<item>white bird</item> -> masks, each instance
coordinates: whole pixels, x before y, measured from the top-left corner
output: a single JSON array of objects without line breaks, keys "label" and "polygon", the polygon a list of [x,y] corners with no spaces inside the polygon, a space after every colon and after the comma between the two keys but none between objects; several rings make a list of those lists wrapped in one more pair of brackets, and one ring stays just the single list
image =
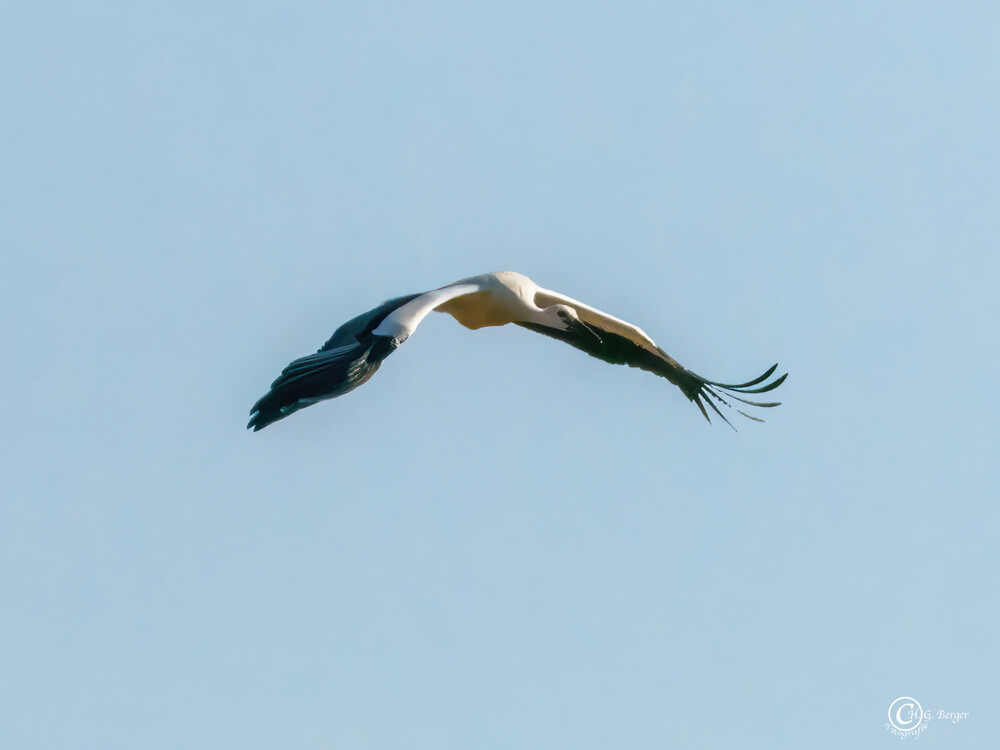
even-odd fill
[{"label": "white bird", "polygon": [[[780,403],[747,401],[742,395],[768,392],[776,388],[787,378],[787,373],[767,384],[761,385],[776,371],[776,364],[759,377],[741,384],[726,384],[710,381],[682,367],[638,327],[561,294],[541,288],[523,274],[506,271],[468,278],[431,291],[395,298],[341,325],[319,351],[291,362],[252,409],[248,427],[256,431],[313,403],[343,395],[371,379],[383,360],[405,341],[430,311],[446,312],[469,329],[512,323],[566,342],[606,362],[632,366],[657,374],[680,388],[710,422],[704,403],[731,426],[716,404],[730,405],[717,390],[725,391],[728,397],[758,407],[776,407]],[[742,415],[756,421],[764,421],[739,410]]]}]

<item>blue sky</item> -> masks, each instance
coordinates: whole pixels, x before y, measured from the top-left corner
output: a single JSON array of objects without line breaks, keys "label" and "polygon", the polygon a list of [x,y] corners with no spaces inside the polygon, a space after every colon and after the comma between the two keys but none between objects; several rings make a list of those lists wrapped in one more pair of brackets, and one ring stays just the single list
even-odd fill
[{"label": "blue sky", "polygon": [[[1000,208],[1000,13],[989,3],[170,3],[36,3],[0,9],[0,326],[5,348],[0,414],[0,746],[15,748],[431,748],[896,747],[884,726],[889,703],[906,694],[932,710],[969,711],[963,723],[931,722],[923,746],[978,749],[991,743],[998,714],[998,592],[997,344]],[[506,268],[638,324],[687,367],[724,382],[753,377],[776,360],[791,373],[766,424],[710,425],[670,384],[512,327],[472,332],[434,315],[364,388],[250,435],[244,429],[249,408],[288,361],[318,348],[338,324],[387,298]]]}]

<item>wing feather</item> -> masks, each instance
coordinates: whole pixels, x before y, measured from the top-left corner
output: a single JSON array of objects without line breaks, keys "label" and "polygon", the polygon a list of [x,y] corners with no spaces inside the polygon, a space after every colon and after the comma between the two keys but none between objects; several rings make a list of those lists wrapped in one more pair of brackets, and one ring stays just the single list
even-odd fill
[{"label": "wing feather", "polygon": [[344,395],[363,384],[373,376],[383,361],[412,333],[423,318],[438,305],[456,297],[478,291],[478,286],[466,284],[452,286],[424,293],[395,298],[344,323],[316,353],[295,360],[285,367],[268,391],[253,407],[248,427],[256,431],[301,409],[320,401]]},{"label": "wing feather", "polygon": [[[787,377],[787,373],[768,384],[762,385],[776,370],[777,363],[758,377],[744,383],[730,385],[711,381],[685,368],[665,352],[639,327],[574,299],[553,291],[539,288],[535,294],[535,303],[542,308],[557,304],[566,305],[576,310],[579,321],[567,321],[567,330],[560,330],[536,324],[519,323],[519,325],[562,340],[602,360],[617,364],[625,364],[655,373],[675,384],[696,404],[707,420],[711,422],[705,403],[720,418],[735,429],[716,403],[730,407],[727,397],[755,407],[769,408],[778,406],[781,402],[759,402],[746,399],[742,395],[769,392],[782,384]],[[755,421],[763,421],[738,409],[738,413]]]}]

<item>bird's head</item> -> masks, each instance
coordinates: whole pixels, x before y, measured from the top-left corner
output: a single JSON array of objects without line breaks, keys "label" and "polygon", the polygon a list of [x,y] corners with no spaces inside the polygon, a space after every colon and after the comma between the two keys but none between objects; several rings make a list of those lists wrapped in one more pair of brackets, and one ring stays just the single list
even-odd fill
[{"label": "bird's head", "polygon": [[565,304],[557,304],[545,308],[544,312],[549,319],[558,327],[564,329],[568,329],[572,323],[576,322],[580,319],[575,309]]}]

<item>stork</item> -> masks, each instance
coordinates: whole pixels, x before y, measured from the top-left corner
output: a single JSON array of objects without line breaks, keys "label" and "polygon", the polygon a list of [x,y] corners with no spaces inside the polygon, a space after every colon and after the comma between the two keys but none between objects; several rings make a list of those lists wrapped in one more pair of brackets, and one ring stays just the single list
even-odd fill
[{"label": "stork", "polygon": [[[708,380],[684,368],[655,343],[642,329],[569,297],[542,288],[520,273],[505,271],[474,276],[430,291],[391,299],[341,325],[316,353],[292,361],[272,384],[269,391],[253,406],[248,427],[256,431],[314,403],[346,394],[370,380],[384,360],[406,340],[431,311],[447,313],[469,329],[514,324],[568,343],[605,362],[628,365],[662,376],[678,387],[711,423],[707,406],[732,427],[718,405],[729,407],[728,398],[756,407],[773,408],[781,403],[748,400],[745,396],[773,391],[786,379],[787,373],[767,383],[777,368],[777,363],[757,378],[740,384],[725,384]],[[738,413],[757,422],[764,421],[737,408]]]}]

